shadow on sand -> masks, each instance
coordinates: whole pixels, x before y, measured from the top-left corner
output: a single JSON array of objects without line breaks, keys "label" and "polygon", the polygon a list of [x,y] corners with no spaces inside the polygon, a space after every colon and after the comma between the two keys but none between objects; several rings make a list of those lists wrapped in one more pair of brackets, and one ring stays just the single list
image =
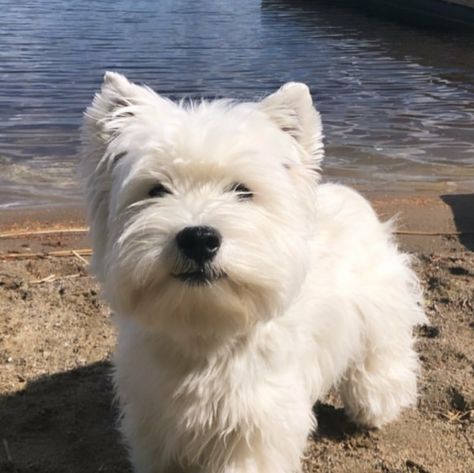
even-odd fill
[{"label": "shadow on sand", "polygon": [[367,429],[359,426],[349,420],[343,408],[337,408],[329,404],[322,403],[318,403],[314,406],[313,411],[316,417],[318,424],[317,430],[312,434],[312,438],[317,441],[320,438],[325,438],[337,442],[342,442],[351,437],[357,437],[361,435],[365,435],[370,431]]},{"label": "shadow on sand", "polygon": [[457,231],[461,233],[459,237],[460,242],[470,251],[474,251],[474,193],[470,194],[452,194],[442,195],[441,198],[446,204],[450,206],[454,219]]},{"label": "shadow on sand", "polygon": [[121,444],[115,428],[116,410],[113,406],[111,384],[109,380],[110,364],[106,362],[100,362],[66,372],[42,377],[28,383],[22,391],[13,394],[0,397],[0,437],[4,443],[3,450],[6,442],[12,461],[6,461],[4,450],[0,454],[0,472],[5,473],[123,473],[130,472],[127,462],[125,449]]},{"label": "shadow on sand", "polygon": [[[112,388],[109,377],[110,367],[109,362],[99,362],[94,364],[49,376],[44,376],[28,383],[23,390],[10,395],[0,396],[0,439],[7,444],[12,461],[6,460],[5,449],[0,454],[0,472],[5,473],[131,473],[125,450],[115,429],[115,424],[118,414],[113,402]],[[338,409],[330,405],[318,403],[314,409],[319,425],[318,430],[313,435],[314,439],[327,438],[338,443],[358,434],[362,431],[347,419],[342,408]]]}]

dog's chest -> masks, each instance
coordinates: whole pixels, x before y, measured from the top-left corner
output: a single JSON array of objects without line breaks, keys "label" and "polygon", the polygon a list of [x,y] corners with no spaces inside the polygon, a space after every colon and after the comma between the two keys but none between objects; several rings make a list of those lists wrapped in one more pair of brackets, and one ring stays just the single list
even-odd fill
[{"label": "dog's chest", "polygon": [[215,447],[225,443],[228,452],[234,449],[250,435],[257,435],[261,431],[266,420],[272,414],[268,411],[274,404],[274,398],[279,395],[274,387],[278,384],[262,382],[265,378],[272,378],[272,373],[265,373],[264,364],[257,354],[243,353],[228,353],[216,356],[187,370],[166,365],[160,360],[162,370],[160,377],[160,401],[152,407],[155,414],[154,424],[165,434],[161,441],[171,450],[177,451],[191,463],[199,462],[199,459],[208,456],[210,451],[221,451]]},{"label": "dog's chest", "polygon": [[167,412],[172,413],[176,424],[182,428],[194,430],[206,430],[215,428],[219,430],[235,431],[244,422],[255,417],[259,396],[262,396],[260,384],[263,375],[264,377],[262,361],[257,354],[242,352],[217,354],[209,359],[195,365],[187,371],[172,374],[168,369],[169,378],[164,382],[168,383],[166,396]]},{"label": "dog's chest", "polygon": [[181,352],[137,333],[121,331],[115,360],[116,364],[115,381],[124,412],[124,430],[139,435],[145,431],[149,443],[160,450],[166,458],[179,458],[183,464],[192,465],[200,464],[207,458],[212,458],[215,465],[223,464],[225,460],[221,455],[226,455],[269,438],[269,432],[288,430],[284,436],[294,429],[307,429],[311,424],[311,401],[299,357],[295,357],[296,348],[280,339],[274,336],[273,331],[267,330],[258,337],[245,344],[229,347],[200,360],[182,356]]}]

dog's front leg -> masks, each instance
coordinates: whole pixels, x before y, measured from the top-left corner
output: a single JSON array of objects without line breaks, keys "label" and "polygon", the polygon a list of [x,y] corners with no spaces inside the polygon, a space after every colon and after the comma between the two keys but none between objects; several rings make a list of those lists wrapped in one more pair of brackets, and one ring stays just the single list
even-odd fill
[{"label": "dog's front leg", "polygon": [[289,409],[284,410],[282,405],[273,412],[267,412],[265,416],[265,423],[257,426],[246,426],[240,434],[238,441],[234,442],[234,445],[224,444],[220,446],[224,453],[225,459],[220,466],[210,464],[208,468],[203,468],[202,473],[294,473],[301,471],[301,457],[305,448],[308,434],[314,426],[315,422],[310,410],[303,404],[297,405],[285,406]]},{"label": "dog's front leg", "polygon": [[295,455],[290,451],[276,451],[273,446],[263,444],[260,440],[258,445],[249,445],[242,447],[235,451],[221,468],[213,469],[202,469],[200,473],[292,473],[300,472],[300,463],[299,459],[302,451]]}]

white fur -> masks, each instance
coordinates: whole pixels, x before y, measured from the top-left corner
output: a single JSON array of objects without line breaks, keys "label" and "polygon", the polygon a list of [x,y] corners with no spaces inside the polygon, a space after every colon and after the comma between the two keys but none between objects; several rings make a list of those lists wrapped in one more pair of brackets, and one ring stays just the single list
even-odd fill
[{"label": "white fur", "polygon": [[[222,101],[175,104],[117,74],[107,73],[101,90],[86,113],[82,165],[87,184],[87,199],[94,249],[93,266],[115,315],[118,331],[114,378],[123,416],[121,425],[136,473],[194,472],[211,473],[291,473],[300,470],[300,458],[309,432],[316,426],[311,406],[333,386],[339,386],[348,413],[356,422],[377,427],[395,418],[402,408],[415,403],[418,360],[413,348],[412,326],[425,321],[417,279],[409,266],[408,257],[397,250],[389,224],[381,224],[367,201],[349,188],[332,184],[316,185],[323,152],[321,123],[306,85],[291,83],[257,104]],[[191,286],[171,276],[188,265],[175,247],[175,234],[190,224],[216,227],[224,239],[212,267],[228,276],[205,285]],[[230,189],[234,182],[245,184],[254,194],[253,200],[242,200]],[[160,181],[172,194],[150,199],[147,191]]]}]

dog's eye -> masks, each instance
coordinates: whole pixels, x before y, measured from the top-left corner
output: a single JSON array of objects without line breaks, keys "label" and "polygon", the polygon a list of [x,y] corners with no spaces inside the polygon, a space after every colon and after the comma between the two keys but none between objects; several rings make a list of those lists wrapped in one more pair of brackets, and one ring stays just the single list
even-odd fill
[{"label": "dog's eye", "polygon": [[163,184],[159,183],[158,183],[151,188],[148,193],[148,196],[153,198],[158,197],[162,197],[167,194],[171,194],[171,191],[164,186]]},{"label": "dog's eye", "polygon": [[233,192],[237,193],[239,199],[244,200],[252,199],[253,198],[253,194],[251,190],[248,187],[241,183],[234,183],[231,188],[230,190]]}]

